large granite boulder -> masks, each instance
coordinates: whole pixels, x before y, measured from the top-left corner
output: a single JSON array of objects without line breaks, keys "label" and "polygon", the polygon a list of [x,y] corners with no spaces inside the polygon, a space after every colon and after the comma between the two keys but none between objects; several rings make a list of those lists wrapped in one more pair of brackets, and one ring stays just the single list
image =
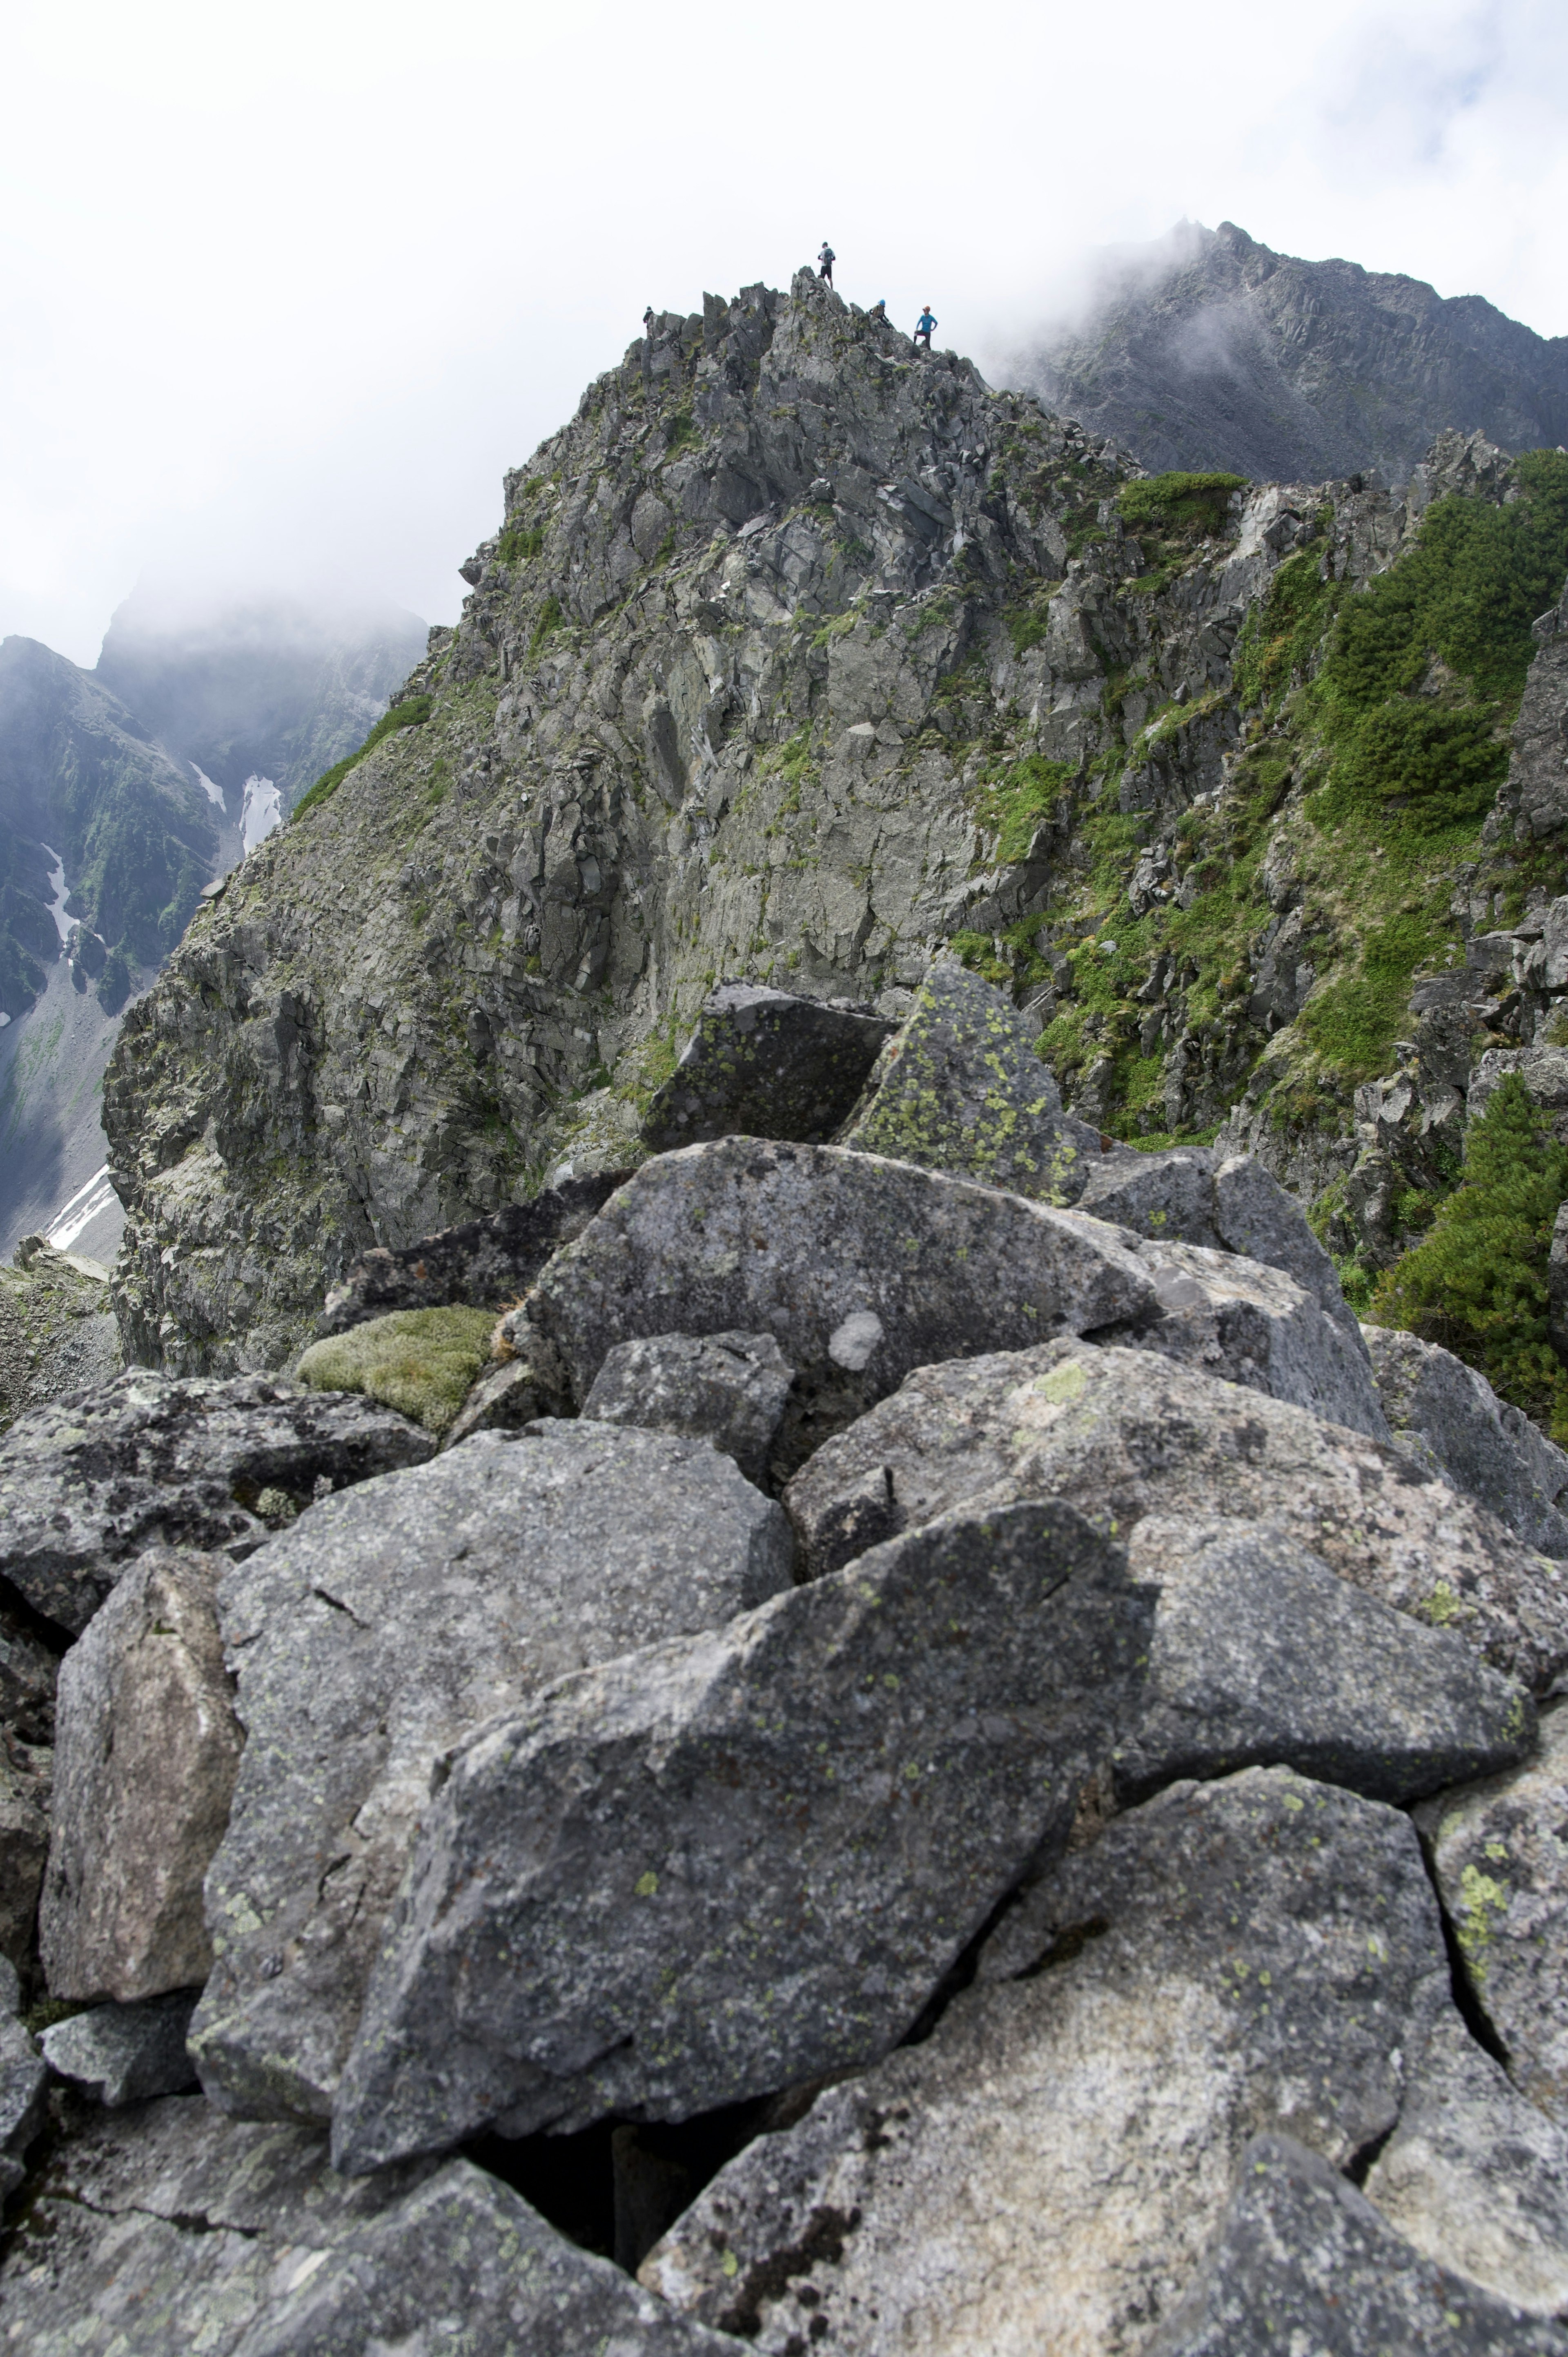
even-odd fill
[{"label": "large granite boulder", "polygon": [[734,1135],[815,1144],[829,1140],[849,1114],[894,1023],[870,1010],[799,997],[759,985],[726,982],[711,992],[672,1076],[655,1091],[640,1126],[642,1143],[657,1152]]},{"label": "large granite boulder", "polygon": [[1451,1628],[1489,1663],[1540,1693],[1568,1665],[1568,1587],[1556,1568],[1399,1446],[1331,1426],[1294,1405],[1202,1376],[1150,1352],[1062,1340],[1036,1349],[921,1368],[851,1427],[826,1441],[784,1492],[809,1577],[844,1562],[863,1546],[969,1501],[1022,1496],[1058,1496],[1123,1536],[1149,1513],[1274,1523],[1354,1585],[1432,1625]]},{"label": "large granite boulder", "polygon": [[1035,1051],[1036,1028],[1004,995],[948,954],[936,959],[918,991],[914,1007],[881,1055],[838,1141],[844,1146],[975,1179],[1058,1205],[1071,1205],[1083,1194],[1089,1168],[1101,1158],[1101,1134],[1063,1111],[1056,1077]]},{"label": "large granite boulder", "polygon": [[1138,2350],[1153,2319],[1174,2305],[1219,2223],[1245,2142],[1262,2126],[1283,2128],[1342,2169],[1396,2124],[1411,2058],[1449,2000],[1438,1913],[1409,1819],[1388,1808],[1273,1769],[1169,1792],[1120,1818],[1034,1888],[983,1951],[978,1985],[956,1997],[928,2040],[819,2094],[797,2126],[757,2140],[726,2164],[643,2264],[641,2279],[677,2308],[780,2357],[825,2319],[828,2345],[850,2357],[990,2357],[999,2349]]},{"label": "large granite boulder", "polygon": [[223,1634],[247,1738],[228,1831],[207,1878],[207,1913],[216,1958],[190,2039],[209,2095],[227,2108],[255,2116],[326,2117],[438,1758],[480,1721],[517,1708],[553,1679],[641,1645],[723,1624],[790,1585],[791,1543],[783,1514],[706,1442],[587,1423],[540,1425],[521,1439],[481,1434],[429,1464],[326,1500],[230,1575],[219,1595]]},{"label": "large granite boulder", "polygon": [[738,1333],[695,1336],[676,1333],[620,1343],[608,1352],[586,1395],[582,1412],[585,1418],[710,1438],[755,1483],[765,1481],[769,1452],[786,1407],[795,1373],[773,1336]]},{"label": "large granite boulder", "polygon": [[1253,1765],[1285,1764],[1306,1775],[1396,1804],[1523,1760],[1533,1749],[1537,1717],[1529,1695],[1489,1667],[1452,1631],[1431,1629],[1338,1577],[1298,1538],[1266,1523],[1218,1520],[1207,1523],[1155,1515],[1138,1523],[1130,1538],[1133,1576],[1159,1591],[1148,1669],[1135,1720],[1112,1755],[1110,1770],[1115,1799],[1125,1806],[1185,1776],[1212,1777]]},{"label": "large granite boulder", "polygon": [[1556,1447],[1518,1409],[1499,1400],[1484,1376],[1441,1347],[1402,1330],[1366,1326],[1364,1331],[1385,1415],[1392,1431],[1412,1448],[1424,1448],[1453,1485],[1491,1510],[1529,1545],[1554,1557],[1568,1557],[1568,1454]]},{"label": "large granite boulder", "polygon": [[329,1291],[316,1330],[321,1338],[390,1313],[461,1305],[499,1312],[527,1291],[555,1250],[576,1235],[629,1174],[617,1170],[568,1180],[521,1204],[507,1204],[491,1216],[444,1230],[401,1250],[372,1246],[358,1257],[342,1281]]},{"label": "large granite boulder", "polygon": [[214,1599],[226,1560],[197,1550],[149,1549],[124,1577],[60,1667],[49,1856],[39,1915],[40,1954],[53,1996],[131,2003],[204,1981],[212,1958],[203,1912],[202,1880],[226,1826],[243,1738],[232,1707]]},{"label": "large granite boulder", "polygon": [[197,2073],[187,2050],[187,2034],[198,1995],[193,1989],[141,2003],[92,2007],[43,2029],[40,2041],[49,2070],[108,2108],[181,2092],[196,2083]]},{"label": "large granite boulder", "polygon": [[1559,1706],[1541,1714],[1540,1755],[1520,1769],[1425,1803],[1416,1817],[1430,1845],[1437,1886],[1454,1925],[1465,1969],[1476,1997],[1500,2040],[1513,2083],[1541,2110],[1568,2127],[1568,1707]]},{"label": "large granite boulder", "polygon": [[559,1683],[527,1713],[483,1728],[446,1764],[374,1974],[334,2115],[334,2158],[350,2170],[456,2144],[490,2122],[508,2135],[573,2127],[608,2114],[674,2119],[876,2059],[898,2041],[1008,1889],[1065,1846],[1079,1789],[1122,1723],[1148,1634],[1149,1601],[1127,1578],[1124,1557],[1069,1510],[1035,1504],[935,1524],[704,1636],[629,1655]]},{"label": "large granite boulder", "polygon": [[666,1333],[772,1332],[799,1376],[779,1450],[798,1464],[822,1438],[886,1395],[916,1366],[1101,1328],[1152,1320],[1161,1313],[1151,1275],[1113,1230],[1015,1195],[855,1151],[727,1138],[647,1163],[548,1268],[522,1307],[501,1324],[502,1344],[536,1367],[553,1353],[566,1399],[579,1408],[611,1349],[629,1340]]},{"label": "large granite boulder", "polygon": [[435,1439],[394,1412],[351,1394],[318,1394],[272,1377],[171,1378],[137,1368],[94,1390],[27,1413],[0,1441],[0,1570],[33,1608],[74,1634],[85,1627],[129,1562],[148,1546],[163,1544],[243,1554],[323,1489],[338,1490],[387,1470],[420,1462],[434,1452]]}]

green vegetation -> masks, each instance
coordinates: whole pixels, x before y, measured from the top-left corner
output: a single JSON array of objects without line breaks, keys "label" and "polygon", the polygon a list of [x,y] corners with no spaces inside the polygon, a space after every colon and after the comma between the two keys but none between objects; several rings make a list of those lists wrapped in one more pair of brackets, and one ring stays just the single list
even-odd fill
[{"label": "green vegetation", "polygon": [[427,694],[411,697],[392,706],[376,722],[359,748],[323,775],[301,798],[291,816],[295,823],[308,812],[328,801],[347,775],[389,736],[406,728],[424,726],[430,716],[433,699]]},{"label": "green vegetation", "polygon": [[1128,484],[1117,493],[1117,506],[1125,528],[1135,534],[1147,533],[1161,539],[1182,538],[1193,543],[1223,533],[1231,495],[1246,487],[1246,479],[1232,474],[1172,471]]},{"label": "green vegetation", "polygon": [[548,640],[566,620],[565,610],[553,591],[546,597],[537,618],[531,636],[528,653],[530,662],[536,659]]},{"label": "green vegetation", "polygon": [[995,858],[1012,864],[1026,858],[1037,832],[1054,816],[1074,776],[1073,765],[1032,755],[1019,760],[994,762],[984,768],[970,804],[977,824],[996,836]]},{"label": "green vegetation", "polygon": [[298,1378],[311,1387],[364,1393],[440,1435],[450,1426],[488,1360],[496,1313],[460,1306],[391,1313],[311,1345],[299,1360]]},{"label": "green vegetation", "polygon": [[517,518],[504,527],[499,538],[499,555],[510,567],[532,561],[542,552],[545,538],[544,526],[526,524]]},{"label": "green vegetation", "polygon": [[1380,1280],[1370,1306],[1374,1321],[1408,1330],[1448,1349],[1484,1373],[1498,1394],[1552,1428],[1559,1441],[1568,1438],[1568,1374],[1547,1339],[1547,1266],[1554,1219],[1568,1191],[1568,1149],[1556,1143],[1516,1074],[1505,1078],[1467,1135],[1465,1174],[1456,1190],[1438,1205],[1430,1232]]},{"label": "green vegetation", "polygon": [[134,986],[134,976],[124,952],[117,946],[109,955],[95,987],[95,996],[105,1013],[112,1016],[118,1014],[126,1003]]}]

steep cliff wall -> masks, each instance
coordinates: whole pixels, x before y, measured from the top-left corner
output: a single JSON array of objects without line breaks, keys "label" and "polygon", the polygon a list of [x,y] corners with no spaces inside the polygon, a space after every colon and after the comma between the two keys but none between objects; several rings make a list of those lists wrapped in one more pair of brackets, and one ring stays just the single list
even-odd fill
[{"label": "steep cliff wall", "polygon": [[[1461,952],[1471,916],[1450,913],[1456,844],[1474,845],[1474,890],[1512,888],[1511,847],[1480,845],[1478,808],[1382,877],[1367,828],[1311,800],[1339,751],[1310,696],[1347,600],[1408,554],[1421,513],[1437,504],[1544,513],[1552,500],[1483,445],[1450,437],[1402,500],[1375,488],[1144,483],[1124,456],[944,354],[926,360],[802,272],[786,298],[760,287],[658,325],[507,485],[504,525],[463,569],[473,588],[456,632],[437,631],[371,755],[315,793],[197,918],[164,978],[130,1015],[104,1092],[114,1172],[129,1214],[117,1303],[131,1351],[187,1369],[277,1363],[310,1331],[322,1282],[371,1241],[396,1245],[532,1189],[545,1175],[634,1160],[637,1114],[714,977],[739,974],[897,1008],[934,946],[947,941],[1030,1006],[1078,1109],[1122,1135],[1213,1135],[1270,1049],[1270,1073],[1355,1152],[1353,1088],[1393,1062],[1397,1020],[1356,1047],[1297,1023],[1326,983],[1405,991],[1423,961]],[[1496,790],[1518,685],[1477,686],[1455,660],[1430,684]],[[1422,913],[1390,942],[1390,891]]]}]

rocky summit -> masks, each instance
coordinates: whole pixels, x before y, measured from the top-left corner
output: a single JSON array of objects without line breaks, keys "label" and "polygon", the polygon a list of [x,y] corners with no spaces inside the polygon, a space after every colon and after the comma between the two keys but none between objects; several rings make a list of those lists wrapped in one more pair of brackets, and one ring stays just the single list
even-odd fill
[{"label": "rocky summit", "polygon": [[950,355],[923,356],[806,275],[659,321],[508,488],[505,522],[364,759],[331,770],[203,909],[124,1032],[105,1103],[128,1229],[113,1290],[127,1365],[89,1346],[102,1286],[40,1244],[17,1279],[0,1500],[0,2351],[35,2357],[1237,2357],[1568,2351],[1568,1218],[1564,737],[1568,473],[1451,436],[1411,492],[1155,478]]}]

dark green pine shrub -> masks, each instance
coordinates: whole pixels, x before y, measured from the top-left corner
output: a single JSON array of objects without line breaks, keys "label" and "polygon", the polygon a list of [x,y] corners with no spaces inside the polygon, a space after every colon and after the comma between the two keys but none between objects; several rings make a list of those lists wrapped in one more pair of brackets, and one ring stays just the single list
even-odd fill
[{"label": "dark green pine shrub", "polygon": [[1548,1259],[1555,1215],[1568,1192],[1568,1148],[1556,1144],[1517,1075],[1507,1076],[1467,1134],[1464,1176],[1456,1190],[1439,1205],[1430,1232],[1381,1277],[1374,1294],[1370,1319],[1442,1345],[1484,1373],[1498,1394],[1551,1428],[1558,1440],[1568,1439],[1568,1375],[1547,1338]]}]

